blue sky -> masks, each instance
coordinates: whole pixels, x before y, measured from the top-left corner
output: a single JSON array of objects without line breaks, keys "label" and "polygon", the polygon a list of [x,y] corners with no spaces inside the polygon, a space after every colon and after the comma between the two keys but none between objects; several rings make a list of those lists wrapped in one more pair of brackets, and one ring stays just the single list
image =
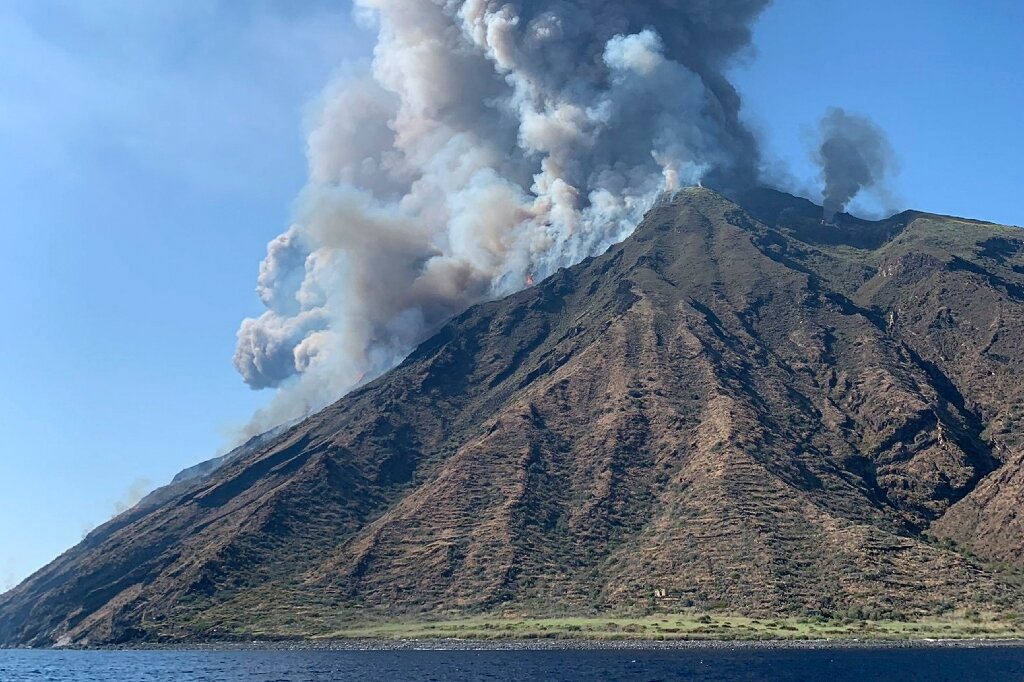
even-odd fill
[{"label": "blue sky", "polygon": [[777,0],[763,17],[756,32],[757,56],[736,80],[746,98],[748,119],[765,137],[767,151],[785,160],[798,177],[814,179],[808,164],[807,135],[830,104],[868,115],[887,131],[903,169],[893,184],[902,206],[1024,226],[1024,208],[1019,187],[1024,179],[1024,40],[1024,4],[1016,0],[987,0],[978,4],[945,0],[828,0]]},{"label": "blue sky", "polygon": [[248,390],[233,369],[234,335],[241,317],[260,311],[254,290],[257,267],[269,240],[287,226],[293,200],[305,180],[303,117],[338,63],[368,54],[368,38],[351,26],[347,7],[332,3],[256,2],[166,0],[4,1],[0,6],[0,239],[3,250],[4,313],[0,338],[0,588],[38,568],[112,515],[118,503],[139,487],[165,482],[183,467],[212,455],[267,397]]},{"label": "blue sky", "polygon": [[[213,454],[267,397],[246,389],[230,364],[238,322],[260,309],[252,289],[267,241],[285,228],[305,175],[303,119],[311,103],[337,66],[370,55],[371,39],[351,23],[347,2],[272,0],[147,0],[7,0],[0,4],[0,233],[4,310],[0,341],[0,589],[25,576],[79,540],[84,531],[106,520],[132,491],[165,482],[179,470]],[[777,0],[757,28],[757,52],[736,73],[749,120],[765,140],[766,150],[810,186],[814,173],[808,163],[809,136],[826,107],[836,105],[871,116],[887,130],[903,164],[894,186],[903,206],[1024,225],[1024,208],[1020,203],[1024,53],[1019,36],[1024,4],[994,0],[967,8],[962,3],[908,0],[902,2]]]}]

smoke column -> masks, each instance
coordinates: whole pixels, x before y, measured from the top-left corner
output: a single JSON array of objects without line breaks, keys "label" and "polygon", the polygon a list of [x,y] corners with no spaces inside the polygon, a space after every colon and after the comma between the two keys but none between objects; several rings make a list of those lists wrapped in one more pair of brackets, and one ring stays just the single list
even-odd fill
[{"label": "smoke column", "polygon": [[250,387],[280,389],[268,408],[250,425],[250,434],[322,407],[359,383],[389,369],[452,315],[481,300],[506,295],[626,238],[659,193],[702,182],[727,191],[756,183],[760,158],[754,136],[739,122],[740,99],[724,70],[751,42],[751,25],[771,0],[392,0],[356,0],[356,17],[379,34],[373,59],[365,69],[352,69],[327,88],[308,138],[309,184],[300,197],[294,225],[270,244],[258,276],[258,293],[267,310],[259,318],[242,321],[234,363]]},{"label": "smoke column", "polygon": [[867,118],[850,114],[839,108],[829,108],[820,125],[821,144],[814,157],[820,167],[824,186],[824,201],[825,217],[830,220],[839,212],[844,211],[851,200],[864,190],[872,190],[887,197],[885,183],[893,165],[894,154],[883,130]]}]

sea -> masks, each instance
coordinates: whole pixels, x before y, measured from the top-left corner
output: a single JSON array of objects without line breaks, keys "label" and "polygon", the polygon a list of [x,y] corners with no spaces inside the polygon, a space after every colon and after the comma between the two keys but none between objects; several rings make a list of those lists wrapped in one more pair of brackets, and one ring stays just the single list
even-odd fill
[{"label": "sea", "polygon": [[509,651],[82,651],[0,650],[0,682],[282,682],[389,681],[413,682],[537,680],[573,682],[698,680],[704,682],[846,682],[861,681],[948,682],[1024,682],[1024,647],[857,649],[738,649]]}]

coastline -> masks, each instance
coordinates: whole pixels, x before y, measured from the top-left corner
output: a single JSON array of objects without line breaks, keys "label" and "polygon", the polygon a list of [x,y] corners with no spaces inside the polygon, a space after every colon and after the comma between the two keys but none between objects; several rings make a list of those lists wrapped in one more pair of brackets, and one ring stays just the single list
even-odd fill
[{"label": "coastline", "polygon": [[901,621],[864,621],[793,617],[768,619],[722,614],[659,614],[641,617],[607,615],[602,617],[514,617],[486,615],[430,621],[426,620],[382,621],[350,625],[340,629],[319,628],[317,632],[283,631],[270,627],[249,626],[232,631],[218,626],[204,632],[158,631],[121,633],[120,642],[91,642],[85,639],[37,648],[56,650],[201,650],[364,651],[436,650],[479,651],[752,649],[853,649],[1024,647],[1024,623],[1016,616],[968,613],[937,618]]},{"label": "coastline", "polygon": [[847,638],[825,639],[730,640],[714,639],[678,639],[674,640],[628,639],[606,640],[556,638],[544,639],[427,639],[252,640],[248,641],[149,643],[119,645],[29,648],[12,648],[0,647],[0,651],[164,651],[168,652],[225,651],[309,651],[334,652],[445,651],[666,651],[689,650],[788,650],[802,651],[864,649],[945,649],[1024,648],[1024,638],[902,639],[861,639]]}]

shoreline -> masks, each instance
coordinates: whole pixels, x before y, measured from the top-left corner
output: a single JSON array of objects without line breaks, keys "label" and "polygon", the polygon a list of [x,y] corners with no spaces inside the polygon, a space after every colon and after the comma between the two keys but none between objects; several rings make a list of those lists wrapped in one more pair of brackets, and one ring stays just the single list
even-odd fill
[{"label": "shoreline", "polygon": [[947,639],[861,639],[847,638],[825,639],[732,640],[698,639],[659,640],[645,639],[599,640],[557,638],[545,639],[428,639],[253,640],[246,642],[211,642],[123,645],[88,647],[0,648],[0,651],[50,651],[199,652],[203,651],[220,652],[268,651],[295,652],[383,652],[416,651],[490,652],[501,651],[667,651],[690,650],[790,650],[803,651],[857,649],[945,649],[1024,648],[1024,639],[975,638]]}]

